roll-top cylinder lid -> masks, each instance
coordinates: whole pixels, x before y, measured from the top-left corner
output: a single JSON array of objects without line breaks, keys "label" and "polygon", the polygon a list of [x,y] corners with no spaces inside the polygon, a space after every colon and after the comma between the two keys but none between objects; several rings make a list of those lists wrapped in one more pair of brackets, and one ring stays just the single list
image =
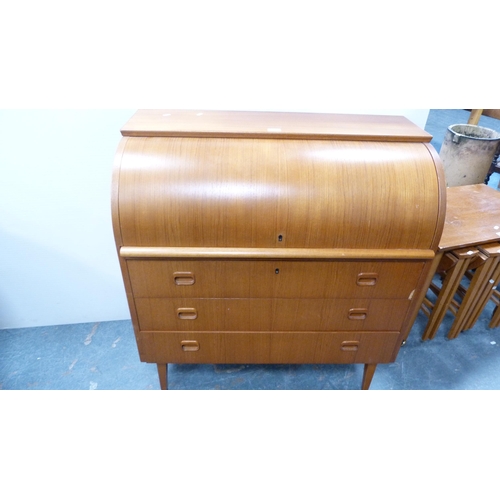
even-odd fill
[{"label": "roll-top cylinder lid", "polygon": [[381,141],[398,142],[431,142],[432,136],[406,118],[401,116],[314,113],[229,111],[185,110],[138,110],[120,131],[124,137],[212,137],[293,139],[340,140]]},{"label": "roll-top cylinder lid", "polygon": [[409,250],[436,250],[443,227],[445,206],[445,183],[439,158],[429,143],[431,136],[405,118],[391,116],[209,111],[142,110],[136,113],[121,131],[124,135],[117,152],[113,210],[115,230],[120,247],[177,248],[196,248],[281,249],[285,250],[304,249],[395,250],[409,256]]}]

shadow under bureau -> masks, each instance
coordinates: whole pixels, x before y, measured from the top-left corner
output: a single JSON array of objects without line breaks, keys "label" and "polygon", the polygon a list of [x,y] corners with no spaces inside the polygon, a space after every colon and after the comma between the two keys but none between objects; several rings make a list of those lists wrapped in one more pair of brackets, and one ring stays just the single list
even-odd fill
[{"label": "shadow under bureau", "polygon": [[161,388],[166,389],[168,363],[250,364],[288,364],[361,363],[365,365],[362,388],[368,389],[377,364],[394,362],[416,316],[436,267],[434,259],[444,224],[446,193],[442,165],[430,142],[431,136],[403,117],[290,113],[157,110],[140,110],[125,124],[115,160],[112,199],[113,229],[141,361],[157,364]]}]

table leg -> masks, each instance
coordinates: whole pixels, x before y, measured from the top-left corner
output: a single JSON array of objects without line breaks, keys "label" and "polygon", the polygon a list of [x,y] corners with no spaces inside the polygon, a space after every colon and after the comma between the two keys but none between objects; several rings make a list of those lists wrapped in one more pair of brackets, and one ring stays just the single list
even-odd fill
[{"label": "table leg", "polygon": [[492,298],[496,306],[493,313],[489,324],[489,328],[497,328],[500,324],[500,294],[497,290],[493,290]]},{"label": "table leg", "polygon": [[500,267],[499,269],[498,267],[494,270],[494,274],[487,281],[486,285],[480,295],[473,310],[469,314],[468,318],[462,328],[462,331],[468,330],[472,328],[475,324],[479,318],[479,317],[490,300],[494,290],[494,288],[498,283]]},{"label": "table leg", "polygon": [[493,261],[490,275],[484,281],[482,291],[478,299],[474,308],[470,313],[462,329],[463,330],[467,330],[473,327],[489,301],[492,297],[500,280],[500,247],[494,247],[491,245],[490,245],[479,248],[487,254],[489,258]]},{"label": "table leg", "polygon": [[159,377],[161,390],[168,390],[168,364],[157,364],[158,374]]},{"label": "table leg", "polygon": [[423,341],[434,338],[460,283],[467,269],[471,258],[479,253],[476,249],[466,249],[466,251],[451,255],[449,257],[455,259],[455,265],[447,272],[441,289],[434,305],[422,337]]},{"label": "table leg", "polygon": [[364,367],[364,371],[362,385],[362,390],[368,390],[370,386],[373,376],[377,367],[377,364],[365,364]]},{"label": "table leg", "polygon": [[484,283],[489,277],[491,269],[491,261],[485,260],[483,264],[477,267],[467,289],[467,290],[458,308],[455,319],[447,335],[448,339],[453,339],[457,337],[461,331],[465,330],[465,325],[470,315],[474,310],[484,287]]},{"label": "table leg", "polygon": [[479,249],[484,263],[476,269],[470,283],[466,294],[459,309],[454,322],[448,334],[448,339],[453,339],[457,337],[461,331],[467,330],[471,328],[477,320],[482,311],[486,305],[493,291],[493,287],[498,278],[497,268],[500,257],[500,245],[497,243],[482,245]]}]

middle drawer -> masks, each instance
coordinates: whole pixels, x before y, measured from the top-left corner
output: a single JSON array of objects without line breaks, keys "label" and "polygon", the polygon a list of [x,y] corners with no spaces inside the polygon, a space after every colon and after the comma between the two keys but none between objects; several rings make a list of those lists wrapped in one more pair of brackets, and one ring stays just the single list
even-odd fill
[{"label": "middle drawer", "polygon": [[408,309],[410,301],[403,299],[384,300],[374,299],[212,299],[135,298],[140,331],[331,331],[359,331],[363,330],[382,331],[399,331]]},{"label": "middle drawer", "polygon": [[197,297],[210,298],[312,298],[317,299],[340,298],[393,298],[408,299],[416,286],[424,265],[424,262],[403,261],[229,261],[131,260],[126,261],[135,298],[193,298]]}]

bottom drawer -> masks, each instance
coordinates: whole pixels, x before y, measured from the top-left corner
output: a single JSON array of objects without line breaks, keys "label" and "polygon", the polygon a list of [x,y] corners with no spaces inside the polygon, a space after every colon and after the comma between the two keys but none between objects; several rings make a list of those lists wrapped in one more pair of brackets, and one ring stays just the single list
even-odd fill
[{"label": "bottom drawer", "polygon": [[198,332],[194,333],[184,332],[138,332],[137,339],[141,361],[153,363],[263,364],[298,364],[389,363],[395,361],[401,342],[399,332],[368,332]]}]

